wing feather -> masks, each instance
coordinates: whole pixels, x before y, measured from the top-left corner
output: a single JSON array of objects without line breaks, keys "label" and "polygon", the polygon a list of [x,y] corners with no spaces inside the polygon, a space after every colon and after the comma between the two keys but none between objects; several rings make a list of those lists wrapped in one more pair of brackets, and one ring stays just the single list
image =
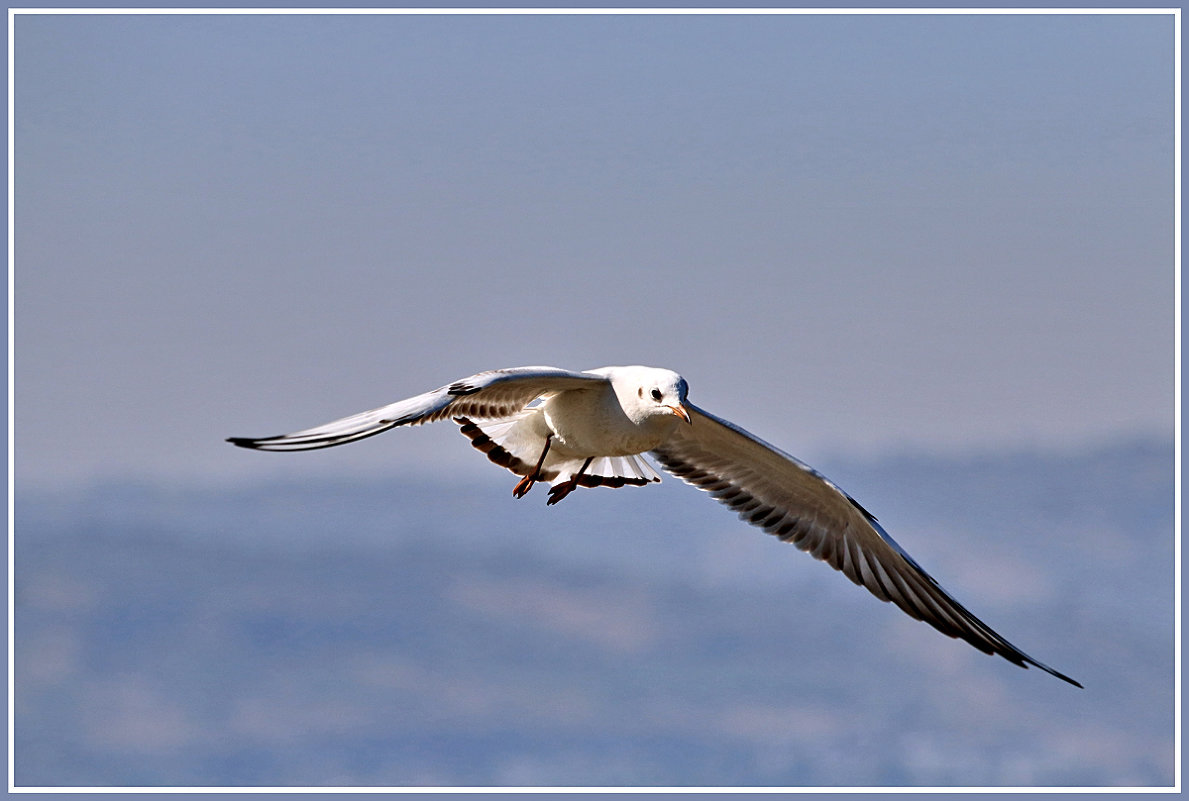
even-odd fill
[{"label": "wing feather", "polygon": [[285,451],[308,450],[336,446],[375,435],[399,426],[425,424],[455,416],[481,420],[496,420],[513,416],[539,397],[550,393],[608,383],[606,376],[551,367],[533,366],[481,372],[426,393],[314,427],[285,435],[258,439],[234,437],[227,440],[238,446],[260,450]]},{"label": "wing feather", "polygon": [[997,654],[1022,667],[1034,666],[1079,687],[1080,683],[1024,654],[963,607],[914,561],[863,507],[818,471],[740,428],[687,402],[693,425],[679,426],[671,439],[651,453],[666,470],[736,511],[741,518],[830,564],[883,601],[890,601],[912,617],[925,621],[946,635],[962,639],[984,652]]}]

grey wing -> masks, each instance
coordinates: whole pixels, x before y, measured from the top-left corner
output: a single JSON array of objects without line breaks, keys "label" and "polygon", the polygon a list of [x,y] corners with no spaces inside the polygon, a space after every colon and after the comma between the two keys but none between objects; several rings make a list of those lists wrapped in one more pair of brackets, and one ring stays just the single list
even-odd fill
[{"label": "grey wing", "polygon": [[537,398],[555,392],[609,383],[605,377],[591,373],[570,371],[552,367],[535,366],[486,371],[462,379],[427,393],[286,435],[255,439],[232,437],[227,440],[237,446],[260,450],[284,451],[317,449],[348,443],[378,434],[398,426],[430,423],[455,415],[482,420],[498,419],[514,415]]},{"label": "grey wing", "polygon": [[900,547],[862,506],[816,470],[731,423],[686,403],[694,424],[677,428],[675,436],[651,453],[666,470],[737,511],[742,519],[823,560],[882,600],[892,602],[914,618],[925,621],[948,636],[962,639],[984,652],[997,654],[1022,667],[1033,665],[1081,688],[1081,684],[1024,654],[959,604]]}]

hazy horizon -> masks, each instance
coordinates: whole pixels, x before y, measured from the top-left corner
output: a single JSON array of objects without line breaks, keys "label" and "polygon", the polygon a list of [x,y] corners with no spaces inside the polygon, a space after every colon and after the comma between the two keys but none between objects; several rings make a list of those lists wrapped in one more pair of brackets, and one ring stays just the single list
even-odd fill
[{"label": "hazy horizon", "polygon": [[872,596],[823,564],[748,525],[692,488],[675,485],[587,490],[547,508],[542,491],[513,500],[508,476],[496,471],[463,487],[442,475],[358,481],[303,480],[228,488],[128,485],[18,497],[16,627],[16,781],[24,784],[431,785],[469,784],[984,785],[1166,785],[1174,781],[1173,491],[1168,444],[1111,448],[1074,457],[928,458],[841,465],[834,477],[876,514],[894,537],[959,601],[1028,654],[1082,681],[1084,691],[949,639]]}]

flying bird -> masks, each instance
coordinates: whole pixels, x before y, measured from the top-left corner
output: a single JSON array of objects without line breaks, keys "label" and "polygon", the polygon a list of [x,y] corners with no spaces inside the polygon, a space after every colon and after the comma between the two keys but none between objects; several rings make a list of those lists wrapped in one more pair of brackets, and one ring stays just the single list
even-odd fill
[{"label": "flying bird", "polygon": [[1034,666],[1080,688],[1082,684],[1023,653],[967,610],[947,592],[884,530],[873,515],[819,471],[733,424],[690,403],[686,379],[671,370],[639,366],[613,366],[584,371],[532,366],[482,372],[426,393],[295,433],[259,439],[234,437],[227,440],[240,447],[270,451],[301,451],[335,446],[363,439],[394,428],[451,419],[487,459],[521,477],[512,492],[522,498],[539,482],[549,482],[547,504],[556,504],[578,488],[642,486],[662,480],[642,455],[650,454],[662,468],[736,511],[740,518],[828,563],[881,600],[986,653],[996,654],[1021,667]]}]

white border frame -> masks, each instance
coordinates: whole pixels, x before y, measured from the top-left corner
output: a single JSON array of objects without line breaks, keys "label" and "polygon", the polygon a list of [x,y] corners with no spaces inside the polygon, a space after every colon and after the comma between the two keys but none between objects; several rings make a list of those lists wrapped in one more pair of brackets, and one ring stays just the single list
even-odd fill
[{"label": "white border frame", "polygon": [[[8,545],[8,792],[55,793],[376,793],[776,793],[988,793],[992,792],[1071,793],[1181,793],[1181,238],[1181,8],[1173,8],[785,8],[379,8],[58,8],[8,8]],[[1174,184],[1175,232],[1174,255],[1175,289],[1175,425],[1174,662],[1175,682],[1174,783],[1173,787],[596,787],[70,787],[15,786],[14,663],[14,261],[14,170],[15,18],[24,15],[114,15],[531,15],[701,15],[705,16],[780,15],[1170,15],[1174,22]]]}]

